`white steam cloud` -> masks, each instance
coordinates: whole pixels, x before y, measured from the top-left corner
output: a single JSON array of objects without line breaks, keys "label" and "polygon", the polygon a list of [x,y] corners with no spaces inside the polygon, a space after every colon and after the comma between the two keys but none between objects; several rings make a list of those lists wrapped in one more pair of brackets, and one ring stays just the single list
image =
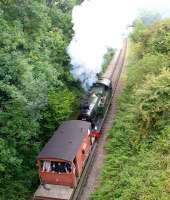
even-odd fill
[{"label": "white steam cloud", "polygon": [[74,25],[73,29],[75,34],[68,48],[68,52],[71,58],[71,64],[73,65],[72,72],[75,78],[80,79],[84,86],[90,85],[94,82],[96,77],[96,73],[100,73],[104,55],[107,51],[107,48],[111,47],[114,48],[118,48],[121,44],[123,36],[126,32],[126,28],[128,24],[131,24],[137,15],[139,9],[149,9],[157,11],[164,12],[165,16],[169,15],[167,8],[170,8],[170,0],[125,0],[121,0],[117,1],[111,0],[86,0],[80,5],[74,7],[72,15],[72,20]]}]

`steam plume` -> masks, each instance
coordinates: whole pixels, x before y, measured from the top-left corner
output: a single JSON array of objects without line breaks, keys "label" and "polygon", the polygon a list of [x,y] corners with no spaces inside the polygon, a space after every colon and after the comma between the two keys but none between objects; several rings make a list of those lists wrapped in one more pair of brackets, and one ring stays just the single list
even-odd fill
[{"label": "steam plume", "polygon": [[170,6],[170,2],[167,0],[137,0],[121,0],[117,1],[111,0],[86,0],[80,5],[74,7],[72,15],[72,19],[74,26],[73,28],[75,33],[73,38],[68,48],[68,52],[71,58],[71,64],[73,65],[72,72],[75,78],[80,79],[84,86],[90,85],[94,82],[96,77],[96,73],[100,73],[104,55],[107,51],[107,48],[118,48],[121,44],[122,38],[126,30],[126,26],[132,22],[136,16],[139,8],[150,8],[155,10],[164,11],[167,6]]}]

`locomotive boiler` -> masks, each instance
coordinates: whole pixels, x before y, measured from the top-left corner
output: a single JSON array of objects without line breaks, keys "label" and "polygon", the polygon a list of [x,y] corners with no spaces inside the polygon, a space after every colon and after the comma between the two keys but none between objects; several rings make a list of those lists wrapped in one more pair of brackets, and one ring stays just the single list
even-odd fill
[{"label": "locomotive boiler", "polygon": [[99,79],[98,80],[98,81],[92,85],[88,93],[82,102],[79,118],[78,117],[79,120],[91,122],[92,129],[99,131],[100,131],[105,115],[106,112],[110,103],[112,92],[112,88],[111,81],[108,79],[103,77]]}]

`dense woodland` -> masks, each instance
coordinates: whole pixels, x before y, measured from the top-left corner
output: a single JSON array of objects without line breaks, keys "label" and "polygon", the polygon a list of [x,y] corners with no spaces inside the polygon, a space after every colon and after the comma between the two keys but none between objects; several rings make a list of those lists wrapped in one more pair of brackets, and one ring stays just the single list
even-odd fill
[{"label": "dense woodland", "polygon": [[145,24],[139,19],[137,19],[134,30],[130,37],[128,59],[128,71],[123,92],[118,101],[118,109],[116,118],[112,129],[109,133],[109,141],[106,147],[107,153],[106,159],[102,171],[101,183],[98,189],[91,197],[92,200],[164,200],[170,200],[170,19],[162,20],[151,25]]},{"label": "dense woodland", "polygon": [[[81,2],[81,0],[60,0],[56,3],[52,0],[0,0],[0,7],[0,161],[0,200],[25,200],[29,198],[38,185],[38,176],[35,164],[35,159],[39,151],[61,122],[70,118],[74,118],[79,106],[81,96],[83,92],[79,82],[74,80],[70,72],[71,66],[66,50],[72,36],[71,12],[74,5]],[[170,194],[170,120],[170,20],[163,20],[152,25],[143,23],[145,19],[136,21],[134,30],[130,38],[127,79],[125,88],[119,100],[119,106],[116,119],[113,127],[109,134],[109,141],[107,147],[107,157],[103,169],[101,180],[101,187],[92,195],[91,199],[96,200],[144,200],[170,200]],[[114,52],[110,51],[105,57],[103,67],[104,71],[108,62]]]},{"label": "dense woodland", "polygon": [[36,157],[39,151],[57,127],[63,120],[68,119],[73,116],[77,109],[82,90],[79,82],[75,81],[70,73],[70,61],[66,49],[72,37],[72,31],[71,14],[73,6],[79,2],[75,0],[59,0],[55,5],[55,1],[33,0],[1,0],[0,3],[0,200],[23,200],[28,199],[32,192],[36,189],[38,182],[38,177],[35,162]]}]

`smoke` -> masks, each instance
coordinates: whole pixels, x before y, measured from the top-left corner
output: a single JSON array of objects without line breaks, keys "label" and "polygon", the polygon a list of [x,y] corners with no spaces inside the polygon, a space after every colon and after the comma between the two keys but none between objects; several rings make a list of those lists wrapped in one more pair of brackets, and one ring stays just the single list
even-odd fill
[{"label": "smoke", "polygon": [[72,40],[68,48],[68,52],[71,58],[72,69],[72,73],[74,77],[80,80],[85,87],[91,85],[95,81],[96,77],[96,73],[100,73],[104,54],[106,53],[108,48],[118,48],[121,46],[122,38],[125,37],[127,31],[126,28],[128,24],[131,24],[137,15],[139,9],[143,9],[145,8],[154,10],[162,12],[167,16],[168,11],[166,8],[170,7],[170,2],[167,0],[127,0],[121,0],[117,1],[111,0],[85,0],[81,5],[77,6],[73,9],[72,16],[74,35]]}]

